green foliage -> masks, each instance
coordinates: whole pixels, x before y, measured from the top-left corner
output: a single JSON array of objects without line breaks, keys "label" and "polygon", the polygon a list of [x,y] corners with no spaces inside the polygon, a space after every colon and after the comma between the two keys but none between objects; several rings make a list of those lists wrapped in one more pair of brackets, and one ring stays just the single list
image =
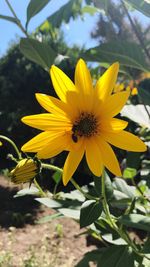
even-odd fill
[{"label": "green foliage", "polygon": [[139,214],[131,214],[127,215],[124,215],[119,218],[118,221],[124,225],[132,227],[139,229],[144,230],[148,232],[150,231],[150,217]]},{"label": "green foliage", "polygon": [[27,8],[27,16],[26,29],[28,25],[28,24],[32,17],[33,17],[41,11],[50,1],[51,0],[30,0],[30,1]]},{"label": "green foliage", "polygon": [[22,38],[20,42],[20,49],[23,54],[30,60],[38,64],[43,67],[46,71],[49,71],[51,65],[53,64],[57,54],[56,53],[48,44],[44,43],[42,43],[34,39],[28,38]]},{"label": "green foliage", "polygon": [[84,202],[81,207],[80,218],[80,226],[81,228],[89,225],[93,223],[94,223],[94,221],[98,219],[102,212],[102,205],[100,201],[90,200],[88,200]]},{"label": "green foliage", "polygon": [[139,1],[135,0],[125,0],[125,2],[126,2],[131,5],[131,6],[139,11],[145,15],[149,17],[150,17],[150,3],[146,2],[146,0],[137,0]]},{"label": "green foliage", "polygon": [[89,61],[100,62],[112,63],[118,60],[120,64],[126,66],[141,70],[143,71],[147,71],[148,67],[148,66],[144,58],[144,55],[142,50],[140,46],[135,43],[124,42],[120,41],[113,41],[111,42],[102,44],[99,46],[92,48],[91,48],[86,51],[80,56],[83,56],[85,60]]},{"label": "green foliage", "polygon": [[146,79],[142,81],[141,81],[139,85],[139,91],[138,89],[140,99],[142,100],[140,101],[146,105],[149,105],[150,107],[150,89],[149,91],[150,85],[150,79]]},{"label": "green foliage", "polygon": [[80,14],[81,14],[81,6],[82,0],[70,0],[67,4],[63,5],[60,9],[47,18],[48,22],[51,23],[54,28],[59,28],[62,23],[63,22],[68,23],[71,17],[74,19]]},{"label": "green foliage", "polygon": [[16,18],[8,16],[2,15],[0,15],[0,19],[2,19],[6,20],[10,22],[12,22],[16,24],[20,23],[18,22],[20,21],[16,19]]}]

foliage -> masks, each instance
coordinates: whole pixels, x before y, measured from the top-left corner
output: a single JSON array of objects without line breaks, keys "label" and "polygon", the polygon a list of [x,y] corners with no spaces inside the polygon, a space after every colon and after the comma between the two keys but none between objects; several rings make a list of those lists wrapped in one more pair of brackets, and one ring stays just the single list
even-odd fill
[{"label": "foliage", "polygon": [[[34,93],[39,91],[50,95],[54,95],[48,74],[51,64],[58,64],[72,79],[75,62],[81,56],[89,62],[98,64],[93,73],[95,78],[100,65],[104,67],[115,61],[119,61],[121,65],[121,71],[120,80],[129,83],[129,75],[133,77],[141,72],[149,72],[149,48],[147,41],[147,28],[143,34],[143,29],[138,23],[134,23],[131,18],[131,27],[125,23],[126,14],[130,19],[126,2],[149,17],[150,4],[145,1],[124,0],[119,6],[110,0],[92,1],[70,0],[41,24],[31,36],[28,32],[28,25],[31,19],[47,5],[49,1],[39,1],[31,0],[28,5],[26,27],[24,27],[14,13],[12,17],[0,15],[0,18],[16,24],[22,30],[26,37],[20,40],[20,50],[15,44],[1,60],[0,65],[0,84],[1,106],[0,115],[1,133],[13,138],[20,145],[28,137],[34,134],[19,122],[22,116],[39,112],[39,107],[35,104]],[[119,152],[117,149],[118,156],[123,173],[123,178],[115,177],[104,171],[102,177],[92,177],[84,161],[80,166],[77,181],[81,176],[84,186],[80,186],[72,177],[71,181],[76,190],[71,189],[69,193],[62,192],[60,184],[62,169],[48,163],[41,163],[42,174],[49,178],[49,171],[45,174],[45,169],[53,171],[54,192],[45,192],[39,185],[41,171],[39,177],[33,181],[36,187],[28,188],[17,193],[16,197],[28,194],[34,194],[36,201],[56,210],[55,216],[48,216],[38,222],[43,223],[64,216],[72,218],[79,222],[80,227],[86,227],[86,231],[103,243],[102,248],[86,254],[76,267],[89,266],[90,261],[96,262],[97,266],[109,267],[126,266],[148,267],[150,260],[149,240],[150,222],[149,216],[150,212],[150,184],[149,180],[150,172],[149,150],[144,154]],[[104,27],[93,34],[94,38],[100,35],[101,44],[96,47],[82,50],[77,47],[70,48],[63,41],[60,28],[63,22],[69,23],[70,19],[75,19],[85,13],[94,14],[101,11],[99,25]],[[130,97],[129,102],[120,116],[128,117],[129,123],[128,129],[139,136],[145,141],[149,141],[150,137],[149,124],[149,79],[142,81],[135,81],[139,91],[139,95],[135,97]],[[8,156],[17,163],[22,156],[12,141],[8,137],[7,141],[15,149],[18,159],[12,155]],[[131,236],[130,231],[144,234],[140,244]],[[32,258],[25,263],[30,267]],[[143,112],[147,115],[146,123],[143,128],[145,116]],[[88,175],[93,182],[87,183]],[[141,42],[141,35],[146,39]],[[5,137],[1,135],[0,138],[6,141]],[[56,162],[52,158],[51,163]],[[130,114],[131,108],[134,112]]]}]

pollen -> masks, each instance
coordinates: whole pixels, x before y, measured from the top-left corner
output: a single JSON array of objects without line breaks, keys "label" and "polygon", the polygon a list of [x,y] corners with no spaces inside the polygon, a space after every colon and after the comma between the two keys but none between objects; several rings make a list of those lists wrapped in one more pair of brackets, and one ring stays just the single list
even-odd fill
[{"label": "pollen", "polygon": [[79,116],[75,121],[72,128],[73,136],[80,137],[91,137],[97,134],[98,132],[98,120],[93,113],[82,112]]}]

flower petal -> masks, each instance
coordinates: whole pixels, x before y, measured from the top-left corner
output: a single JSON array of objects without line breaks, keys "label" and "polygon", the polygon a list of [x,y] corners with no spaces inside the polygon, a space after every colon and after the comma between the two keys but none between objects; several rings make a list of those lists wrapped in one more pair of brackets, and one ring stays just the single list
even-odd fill
[{"label": "flower petal", "polygon": [[100,132],[117,132],[121,131],[127,127],[128,123],[127,121],[126,123],[126,121],[115,118],[111,118],[113,119],[101,120],[100,127]]},{"label": "flower petal", "polygon": [[101,153],[102,159],[104,166],[114,174],[117,176],[122,176],[119,164],[117,159],[113,151],[113,150],[110,145],[106,142],[100,137],[97,137],[97,143],[99,146]]},{"label": "flower petal", "polygon": [[24,152],[38,152],[40,150],[50,142],[53,140],[57,137],[59,137],[65,133],[63,132],[51,132],[45,131],[47,132],[43,132],[39,134],[23,145],[21,149]]},{"label": "flower petal", "polygon": [[127,101],[130,95],[130,92],[126,91],[122,91],[124,92],[119,92],[110,96],[99,108],[98,113],[99,111],[99,114],[102,118],[113,117],[119,113]]},{"label": "flower petal", "polygon": [[53,65],[50,70],[50,73],[53,85],[56,92],[58,96],[62,101],[66,102],[66,96],[69,90],[70,91],[77,92],[74,84],[68,76],[61,70],[57,67]]},{"label": "flower petal", "polygon": [[44,94],[40,93],[36,93],[36,98],[37,100],[44,109],[51,113],[53,113],[57,115],[67,116],[68,115],[69,117],[70,113],[73,113],[72,109],[65,103],[54,97]]},{"label": "flower petal", "polygon": [[147,148],[143,141],[138,137],[128,132],[124,131],[117,133],[107,133],[103,134],[103,138],[108,142],[113,145],[122,149],[135,152],[143,152],[147,150]]},{"label": "flower petal", "polygon": [[103,167],[101,154],[100,149],[96,142],[94,138],[90,138],[89,141],[87,138],[86,143],[86,159],[89,167],[92,173],[96,176],[101,176]]},{"label": "flower petal", "polygon": [[83,157],[84,153],[84,150],[82,146],[79,150],[75,151],[73,151],[69,152],[69,153],[65,162],[64,168],[63,171],[63,184],[66,185],[67,185],[67,184],[71,178],[78,166]]},{"label": "flower petal", "polygon": [[79,93],[79,105],[82,109],[82,111],[91,109],[93,102],[93,96],[94,92],[92,84],[92,80],[91,75],[86,65],[86,64],[83,59],[80,59],[77,63],[75,71],[75,85]]},{"label": "flower petal", "polygon": [[105,101],[112,92],[114,87],[115,87],[116,82],[119,69],[119,63],[117,62],[113,64],[105,71],[105,72],[100,78],[97,82],[96,85],[96,94],[100,100]]},{"label": "flower petal", "polygon": [[53,130],[57,130],[59,131],[66,130],[66,131],[71,129],[72,125],[68,118],[66,117],[56,115],[47,113],[43,114],[41,114],[26,116],[21,119],[23,123],[24,123],[32,127],[42,130],[46,131]]},{"label": "flower petal", "polygon": [[40,159],[47,159],[55,156],[60,153],[64,150],[68,150],[67,149],[69,143],[69,139],[68,136],[64,133],[63,135],[59,136],[58,136],[50,141],[49,141],[47,145],[45,145],[42,149],[38,151],[37,156]]}]

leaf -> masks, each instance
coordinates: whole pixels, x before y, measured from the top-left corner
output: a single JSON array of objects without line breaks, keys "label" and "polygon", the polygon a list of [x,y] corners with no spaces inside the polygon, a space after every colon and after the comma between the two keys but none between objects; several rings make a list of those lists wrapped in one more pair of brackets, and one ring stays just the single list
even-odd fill
[{"label": "leaf", "polygon": [[88,200],[84,202],[81,207],[80,218],[80,226],[81,228],[89,225],[96,221],[98,219],[102,212],[102,205],[101,203],[94,200]]},{"label": "leaf", "polygon": [[149,17],[150,17],[150,1],[149,3],[145,0],[126,0],[124,1],[131,5],[134,9],[136,9],[145,15]]},{"label": "leaf", "polygon": [[123,174],[123,178],[130,179],[134,178],[137,173],[137,170],[134,168],[133,168],[128,167],[124,169]]},{"label": "leaf", "polygon": [[138,214],[128,214],[130,215],[125,215],[121,216],[118,220],[121,224],[131,227],[147,231],[149,232],[150,230],[150,217]]},{"label": "leaf", "polygon": [[36,221],[36,223],[41,224],[46,223],[58,218],[65,217],[59,213],[56,213],[51,215],[45,216]]},{"label": "leaf", "polygon": [[76,220],[79,220],[80,214],[80,210],[71,209],[67,208],[62,208],[57,210],[59,211],[59,212],[65,216]]},{"label": "leaf", "polygon": [[99,13],[102,11],[100,9],[93,6],[87,5],[82,8],[82,13],[87,13],[91,15],[91,16],[94,15],[96,14],[94,13]]},{"label": "leaf", "polygon": [[107,233],[103,235],[102,236],[102,237],[106,242],[117,245],[126,245],[126,244],[125,240],[121,238],[113,239],[113,237],[111,233]]},{"label": "leaf", "polygon": [[91,266],[89,264],[92,260],[92,262],[96,262],[96,263],[100,262],[100,261],[103,251],[105,251],[105,249],[97,250],[99,249],[95,250],[94,250],[90,252],[87,252],[83,257],[80,262],[76,263],[78,264],[74,266],[77,267],[87,267]]},{"label": "leaf", "polygon": [[19,20],[13,17],[2,15],[0,15],[0,19],[2,19],[6,20],[10,22],[14,22],[12,23],[18,24],[19,22]]},{"label": "leaf", "polygon": [[134,256],[131,249],[127,246],[116,246],[118,245],[107,248],[103,253],[101,258],[99,262],[98,267],[133,267],[134,265]]},{"label": "leaf", "polygon": [[21,38],[20,45],[20,49],[21,51],[27,58],[43,67],[45,70],[49,71],[50,66],[52,65],[56,56],[56,53],[48,44],[39,42],[39,41],[29,38]]},{"label": "leaf", "polygon": [[27,27],[29,22],[31,18],[35,16],[38,13],[48,4],[50,0],[30,0],[30,1],[27,8],[27,14],[26,29]]},{"label": "leaf", "polygon": [[15,196],[14,194],[14,198],[19,197],[21,197],[27,195],[39,195],[40,194],[38,189],[36,187],[32,186],[29,188],[25,188],[17,192]]},{"label": "leaf", "polygon": [[123,193],[131,199],[134,198],[134,193],[130,186],[128,186],[126,182],[122,179],[118,178],[115,178],[114,183],[115,188],[119,191]]},{"label": "leaf", "polygon": [[150,89],[149,91],[150,85],[150,79],[145,79],[139,83],[138,93],[138,97],[139,96],[142,103],[142,104],[147,105],[149,105],[150,107]]},{"label": "leaf", "polygon": [[56,171],[53,175],[52,177],[56,184],[58,184],[60,182],[62,175],[60,172]]},{"label": "leaf", "polygon": [[[137,104],[139,105],[125,105],[122,110],[121,113],[122,116],[126,117],[142,126],[142,127],[146,127],[150,129],[150,120],[146,110],[146,108],[149,112],[150,114],[150,107],[148,106],[147,105],[145,110],[145,106],[141,104]],[[150,104],[150,93],[148,97],[148,95],[145,95],[145,96],[149,102]]]},{"label": "leaf", "polygon": [[71,17],[72,19],[76,18],[81,12],[81,5],[82,1],[80,0],[70,0],[67,4],[63,5],[60,9],[47,18],[50,24],[51,23],[53,27],[58,28],[59,28],[62,22],[68,23]]},{"label": "leaf", "polygon": [[106,172],[105,173],[105,192],[107,200],[110,200],[113,196],[113,188],[110,178]]},{"label": "leaf", "polygon": [[142,250],[142,253],[149,254],[150,254],[150,237],[148,237],[148,239],[146,241]]},{"label": "leaf", "polygon": [[145,60],[143,51],[139,45],[135,43],[133,43],[122,41],[110,41],[112,42],[105,43],[93,48],[91,48],[81,54],[81,58],[82,57],[87,61],[101,62],[112,63],[118,60],[120,64],[125,66],[130,67],[144,71],[148,71],[148,66]]},{"label": "leaf", "polygon": [[50,208],[57,208],[62,207],[62,204],[52,199],[45,197],[43,198],[35,198],[35,200],[46,206]]}]

